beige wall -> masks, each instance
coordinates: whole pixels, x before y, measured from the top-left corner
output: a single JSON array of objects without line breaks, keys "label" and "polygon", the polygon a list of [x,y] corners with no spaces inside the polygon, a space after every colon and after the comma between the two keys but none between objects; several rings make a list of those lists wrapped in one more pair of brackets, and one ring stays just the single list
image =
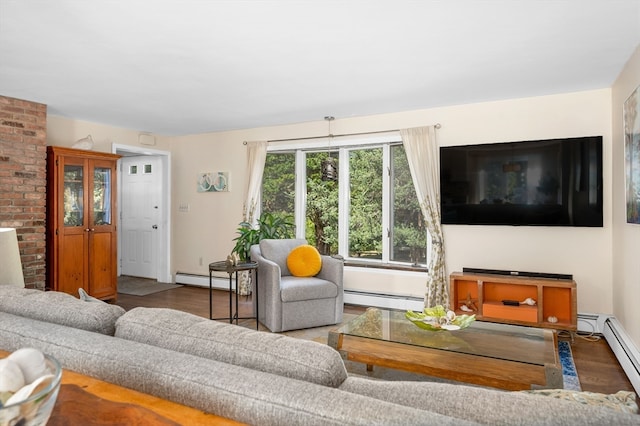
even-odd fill
[{"label": "beige wall", "polygon": [[[604,228],[540,227],[480,226],[444,226],[448,271],[459,270],[465,266],[500,269],[573,274],[578,286],[578,312],[607,313],[612,311],[611,274],[611,192],[605,183],[604,198]],[[611,107],[609,89],[560,95],[514,100],[451,108],[458,113],[450,116],[443,124],[440,141],[441,145],[592,135],[603,135],[604,183],[611,182]]]},{"label": "beige wall", "polygon": [[[93,151],[112,152],[112,144],[135,146],[143,146],[138,141],[138,135],[142,132],[134,130],[121,128],[100,124],[84,121],[71,119],[53,115],[49,115],[47,119],[47,145],[70,147],[74,145],[77,141],[90,135],[94,143]],[[147,148],[162,150],[168,150],[170,146],[170,138],[156,136],[156,145]]]},{"label": "beige wall", "polygon": [[640,310],[637,305],[640,298],[640,263],[637,256],[640,251],[640,225],[626,223],[625,177],[623,119],[623,103],[640,84],[640,47],[639,45],[612,87],[613,134],[613,167],[614,171],[612,180],[613,194],[613,281],[612,285],[613,297],[613,313],[622,324],[631,337],[637,348],[640,348]]},{"label": "beige wall", "polygon": [[[573,274],[578,284],[578,312],[609,313],[613,312],[611,184],[612,141],[611,90],[606,89],[558,95],[474,104],[337,120],[331,124],[333,134],[387,130],[442,123],[438,136],[441,146],[589,135],[602,135],[604,139],[605,218],[603,228],[507,227],[497,226],[445,226],[447,268],[450,273],[465,266]],[[232,249],[236,226],[241,221],[246,169],[246,148],[242,141],[303,137],[327,134],[327,126],[323,119],[309,123],[168,138],[158,137],[157,149],[170,151],[172,155],[172,272],[208,275],[208,262],[224,259]],[[110,151],[110,143],[138,146],[138,132],[51,116],[48,121],[48,144],[70,146],[77,140],[91,134],[98,150]],[[350,270],[345,273],[345,286],[350,289],[423,297],[423,275],[370,270]],[[230,191],[226,193],[197,193],[196,188],[197,172],[228,171],[230,175]],[[179,205],[189,205],[189,212],[179,211]]]},{"label": "beige wall", "polygon": [[[177,271],[206,275],[208,262],[225,258],[232,248],[236,225],[241,219],[246,168],[246,149],[242,142],[246,140],[259,140],[326,135],[327,127],[323,120],[313,123],[190,136],[177,138],[173,147],[174,251],[173,264]],[[604,182],[611,182],[611,91],[606,89],[560,95],[503,101],[337,120],[332,125],[332,134],[394,129],[442,123],[438,136],[441,145],[453,145],[601,134],[604,138]],[[611,192],[608,186],[605,190],[605,226],[600,228],[507,227],[495,226],[445,226],[448,271],[460,270],[464,266],[574,274],[578,287],[578,307],[580,312],[612,312],[611,219]],[[365,270],[345,272],[345,286],[350,289],[407,295],[423,296],[424,276]],[[231,193],[196,193],[196,172],[228,170],[231,176]],[[182,203],[191,205],[188,213],[177,212],[177,206]]]}]

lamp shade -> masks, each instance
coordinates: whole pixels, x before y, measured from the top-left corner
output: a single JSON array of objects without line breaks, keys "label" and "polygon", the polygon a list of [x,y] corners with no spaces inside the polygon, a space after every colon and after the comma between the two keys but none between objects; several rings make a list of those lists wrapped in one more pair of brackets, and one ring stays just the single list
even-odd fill
[{"label": "lamp shade", "polygon": [[24,287],[24,279],[16,231],[14,228],[0,228],[0,285],[10,285]]}]

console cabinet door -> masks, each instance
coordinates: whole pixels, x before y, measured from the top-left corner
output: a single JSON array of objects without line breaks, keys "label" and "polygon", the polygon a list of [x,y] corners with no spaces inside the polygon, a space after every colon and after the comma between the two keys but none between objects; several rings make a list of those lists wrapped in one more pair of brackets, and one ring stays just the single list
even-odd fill
[{"label": "console cabinet door", "polygon": [[78,296],[78,288],[82,288],[92,296],[102,299],[117,299],[117,239],[116,216],[116,173],[117,155],[55,147],[48,147],[47,240],[47,280],[48,288]]},{"label": "console cabinet door", "polygon": [[116,205],[115,192],[115,186],[116,166],[114,161],[108,160],[89,160],[89,182],[90,194],[89,207],[88,262],[89,277],[88,288],[89,295],[99,298],[115,298],[117,291],[117,236],[115,222],[116,215],[114,209]]},{"label": "console cabinet door", "polygon": [[57,242],[57,255],[58,261],[56,266],[57,274],[53,288],[55,290],[77,295],[77,288],[86,288],[88,266],[85,260],[87,233],[88,224],[86,214],[86,207],[88,200],[86,187],[87,171],[87,161],[81,158],[67,157],[61,157],[57,161],[58,176],[61,187],[58,192],[57,203],[54,207],[59,211],[57,224],[54,230],[55,234],[54,238]]}]

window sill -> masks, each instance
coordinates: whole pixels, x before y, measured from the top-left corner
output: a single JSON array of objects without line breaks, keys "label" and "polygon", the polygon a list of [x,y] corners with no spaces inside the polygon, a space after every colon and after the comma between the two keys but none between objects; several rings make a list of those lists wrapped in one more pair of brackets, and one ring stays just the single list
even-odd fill
[{"label": "window sill", "polygon": [[398,264],[382,263],[365,262],[354,260],[344,260],[344,266],[376,269],[391,270],[407,271],[412,272],[426,272],[428,271],[427,267],[423,266],[403,265]]}]

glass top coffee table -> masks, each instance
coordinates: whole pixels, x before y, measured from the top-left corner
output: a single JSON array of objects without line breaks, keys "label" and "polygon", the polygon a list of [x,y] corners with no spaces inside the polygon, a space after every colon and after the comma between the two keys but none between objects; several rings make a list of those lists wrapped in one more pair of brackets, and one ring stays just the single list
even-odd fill
[{"label": "glass top coffee table", "polygon": [[370,308],[366,312],[339,328],[329,332],[329,345],[340,352],[344,359],[366,364],[369,370],[376,366],[403,370],[458,381],[511,390],[519,390],[537,388],[563,388],[562,372],[557,346],[557,335],[555,330],[476,321],[467,328],[454,331],[430,331],[419,328],[406,318],[404,312]]}]

